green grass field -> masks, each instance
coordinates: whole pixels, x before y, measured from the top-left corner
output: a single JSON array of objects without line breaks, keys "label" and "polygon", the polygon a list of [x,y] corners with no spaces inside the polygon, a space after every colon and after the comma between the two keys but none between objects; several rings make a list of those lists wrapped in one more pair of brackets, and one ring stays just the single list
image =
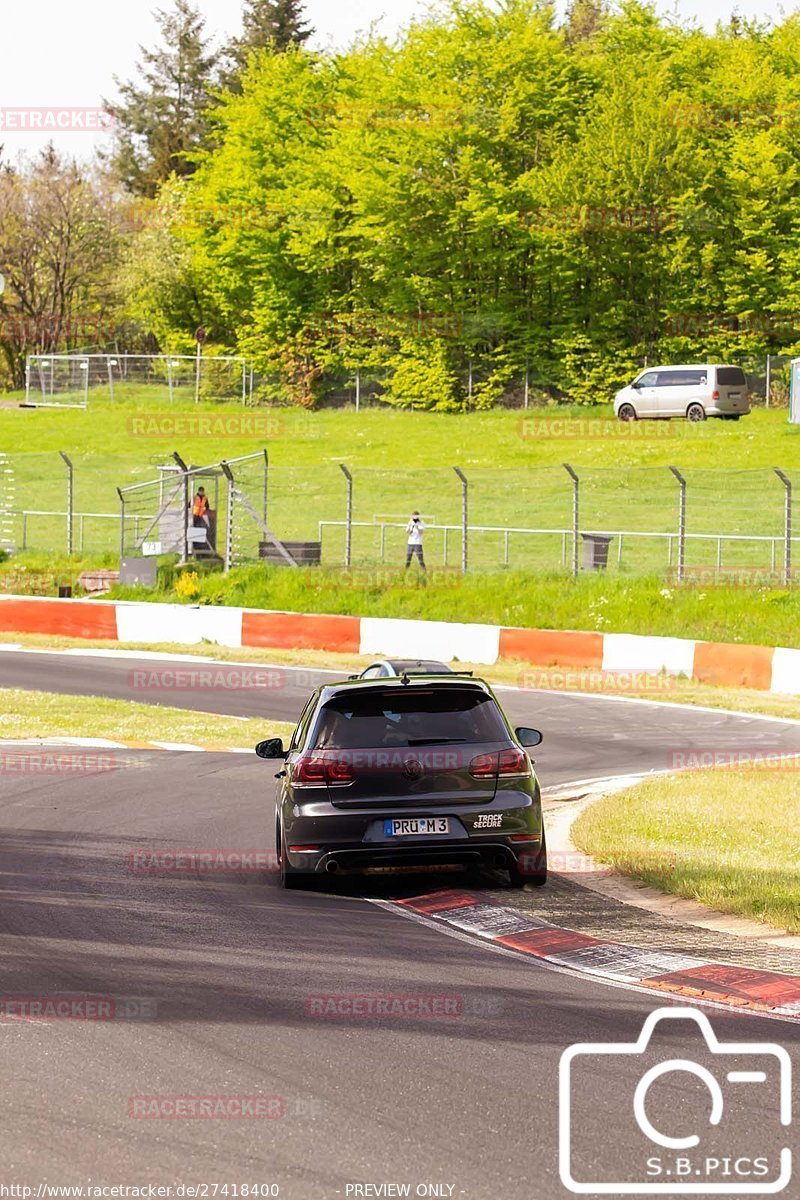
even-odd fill
[{"label": "green grass field", "polygon": [[722,912],[749,917],[789,933],[800,933],[800,854],[796,834],[797,793],[796,770],[721,769],[684,773],[669,779],[655,779],[597,802],[584,812],[572,830],[577,846],[604,862],[663,891],[700,902]]},{"label": "green grass field", "polygon": [[53,738],[62,736],[96,738],[132,743],[155,741],[194,744],[203,743],[222,748],[248,748],[266,736],[290,736],[294,727],[291,723],[215,715],[212,728],[198,731],[197,712],[178,708],[83,695],[76,706],[75,697],[15,689],[0,689],[0,737],[10,739]]},{"label": "green grass field", "polygon": [[[92,392],[88,410],[20,410],[9,401],[0,410],[0,451],[8,456],[4,475],[0,464],[0,495],[9,508],[43,512],[64,510],[67,472],[57,452],[64,449],[75,461],[75,511],[110,515],[87,517],[76,528],[76,544],[91,553],[116,550],[119,536],[117,487],[153,477],[174,449],[195,466],[268,448],[270,458],[269,523],[281,538],[317,539],[321,521],[343,522],[347,492],[339,463],[346,463],[354,473],[353,563],[396,563],[403,553],[404,531],[391,527],[416,507],[434,524],[454,526],[449,531],[429,530],[426,555],[433,565],[460,566],[462,487],[452,468],[460,465],[469,479],[469,524],[494,528],[471,535],[470,565],[486,569],[513,567],[560,571],[571,559],[571,540],[558,531],[534,536],[514,529],[569,530],[572,522],[572,484],[562,464],[569,461],[581,476],[581,529],[673,533],[677,527],[678,487],[667,466],[675,464],[685,472],[689,487],[688,528],[690,534],[780,538],[783,526],[784,491],[771,466],[793,470],[800,496],[800,428],[788,425],[786,410],[757,410],[740,422],[643,422],[629,427],[613,421],[610,407],[443,415],[376,408],[311,412],[296,409],[244,410],[239,405],[174,404],[157,388],[138,388],[110,400]],[[715,565],[720,550],[725,566],[767,569],[780,563],[781,548],[768,541],[718,541],[690,538],[686,557],[690,565]],[[626,576],[667,569],[667,537],[628,537],[612,542],[610,570]],[[28,516],[25,543],[33,549],[62,549],[66,543],[64,518]],[[231,426],[222,439],[175,426],[176,418],[229,417]],[[323,529],[323,559],[331,564],[342,562],[344,535],[340,524]],[[16,515],[1,536],[22,547],[22,519]],[[254,416],[269,420],[267,436],[255,437],[247,429]]]}]

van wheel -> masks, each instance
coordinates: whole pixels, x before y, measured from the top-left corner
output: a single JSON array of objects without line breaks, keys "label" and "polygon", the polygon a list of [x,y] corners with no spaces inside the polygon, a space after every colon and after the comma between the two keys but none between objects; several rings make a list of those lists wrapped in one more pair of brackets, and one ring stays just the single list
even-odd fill
[{"label": "van wheel", "polygon": [[706,420],[706,414],[702,405],[698,403],[693,403],[688,407],[686,415],[688,420],[692,422],[700,422]]},{"label": "van wheel", "polygon": [[633,406],[629,403],[625,403],[619,407],[618,416],[620,421],[628,422],[637,420],[637,415]]}]

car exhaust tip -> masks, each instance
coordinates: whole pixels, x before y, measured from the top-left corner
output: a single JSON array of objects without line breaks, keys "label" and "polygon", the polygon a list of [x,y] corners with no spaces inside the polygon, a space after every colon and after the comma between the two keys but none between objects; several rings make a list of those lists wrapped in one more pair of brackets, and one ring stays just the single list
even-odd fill
[{"label": "car exhaust tip", "polygon": [[326,863],[325,869],[326,873],[333,874],[338,873],[338,864],[335,860],[331,860]]}]

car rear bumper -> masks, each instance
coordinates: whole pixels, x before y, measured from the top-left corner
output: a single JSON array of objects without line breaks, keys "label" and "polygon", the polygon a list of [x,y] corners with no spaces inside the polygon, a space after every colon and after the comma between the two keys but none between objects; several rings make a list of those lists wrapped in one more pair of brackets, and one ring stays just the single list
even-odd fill
[{"label": "car rear bumper", "polygon": [[706,409],[707,415],[712,416],[747,415],[751,410],[751,405],[748,399],[740,401],[732,401],[710,402]]},{"label": "car rear bumper", "polygon": [[[441,843],[437,846],[367,847],[336,848],[325,853],[317,859],[314,869],[316,873],[356,872],[379,873],[400,872],[417,868],[430,870],[443,869],[455,869],[480,866],[506,869],[511,866],[520,866],[521,860],[538,858],[541,845],[540,838],[526,843],[509,843],[502,841],[480,843],[476,841]],[[307,864],[300,869],[309,870]]]},{"label": "car rear bumper", "polygon": [[[453,810],[448,806],[378,809],[347,811],[316,803],[307,812],[292,810],[287,805],[283,812],[283,838],[287,864],[292,870],[312,873],[346,871],[386,871],[429,867],[508,866],[536,860],[544,837],[540,798],[517,792],[501,808],[496,802],[485,807]],[[385,834],[384,821],[417,816],[449,818],[448,834],[393,837]]]}]

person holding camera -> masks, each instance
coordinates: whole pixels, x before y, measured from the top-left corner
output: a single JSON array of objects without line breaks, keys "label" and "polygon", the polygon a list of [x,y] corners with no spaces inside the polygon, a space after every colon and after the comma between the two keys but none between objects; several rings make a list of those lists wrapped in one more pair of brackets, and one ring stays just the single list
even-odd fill
[{"label": "person holding camera", "polygon": [[417,556],[422,571],[426,570],[423,552],[423,537],[425,526],[418,511],[414,510],[411,515],[406,528],[408,539],[406,561],[406,570],[410,565],[413,557]]}]

